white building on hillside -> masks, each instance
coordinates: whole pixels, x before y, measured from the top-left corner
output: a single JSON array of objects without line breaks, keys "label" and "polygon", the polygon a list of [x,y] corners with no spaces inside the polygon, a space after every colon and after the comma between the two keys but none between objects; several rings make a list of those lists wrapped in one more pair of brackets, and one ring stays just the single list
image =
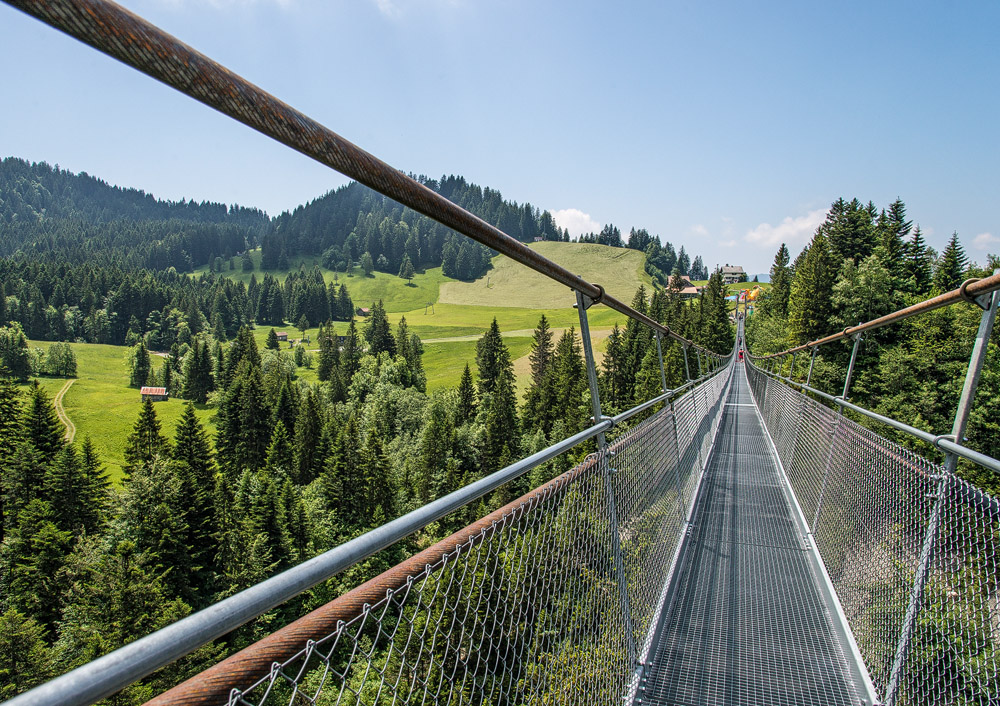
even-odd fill
[{"label": "white building on hillside", "polygon": [[734,284],[743,281],[746,276],[746,274],[741,266],[730,266],[728,264],[722,267],[722,276],[725,284]]}]

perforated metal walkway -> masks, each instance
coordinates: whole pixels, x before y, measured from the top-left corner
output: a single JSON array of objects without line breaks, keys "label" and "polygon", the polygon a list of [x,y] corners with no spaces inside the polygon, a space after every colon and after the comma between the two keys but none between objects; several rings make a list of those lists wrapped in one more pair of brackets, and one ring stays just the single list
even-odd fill
[{"label": "perforated metal walkway", "polygon": [[689,541],[674,585],[671,608],[665,612],[650,652],[650,663],[636,703],[663,705],[755,705],[764,706],[809,705],[856,705],[859,700],[808,554],[807,547],[796,523],[743,371],[743,364],[738,364],[713,453],[709,459]]}]

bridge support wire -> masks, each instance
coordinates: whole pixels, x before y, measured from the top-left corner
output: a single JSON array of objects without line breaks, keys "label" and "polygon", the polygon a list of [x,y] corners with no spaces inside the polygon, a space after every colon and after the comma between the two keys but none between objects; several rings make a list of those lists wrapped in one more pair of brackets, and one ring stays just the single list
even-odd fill
[{"label": "bridge support wire", "polygon": [[[955,453],[948,453],[945,458],[941,475],[935,494],[935,502],[928,525],[899,641],[893,661],[885,700],[886,706],[896,706],[899,702],[902,674],[912,646],[914,629],[922,606],[936,547],[941,535],[941,523],[946,504],[952,493],[958,457]],[[982,313],[976,340],[971,355],[952,429],[952,436],[956,442],[961,443],[986,357],[987,348],[1000,304],[1000,290],[992,294],[990,304]]]},{"label": "bridge support wire", "polygon": [[[758,401],[794,494],[805,516],[812,517],[810,536],[820,554],[839,609],[852,634],[850,638],[866,668],[876,697],[887,706],[918,704],[1000,704],[1000,583],[1000,501],[954,474],[959,456],[998,471],[1000,462],[961,445],[1000,302],[997,274],[975,286],[990,287],[989,298],[977,293],[974,301],[984,308],[951,432],[949,436],[937,436],[847,402],[851,375],[845,379],[844,393],[837,397],[762,369],[778,356],[760,358],[761,368],[748,356],[747,371],[753,396]],[[947,452],[940,466],[858,424],[843,412],[848,410],[909,434]],[[937,298],[937,304],[911,307],[911,315],[939,307],[941,301],[960,301],[950,293]],[[848,336],[879,327],[864,323],[848,331]],[[906,318],[894,314],[882,319]],[[817,400],[830,401],[832,409]]]}]

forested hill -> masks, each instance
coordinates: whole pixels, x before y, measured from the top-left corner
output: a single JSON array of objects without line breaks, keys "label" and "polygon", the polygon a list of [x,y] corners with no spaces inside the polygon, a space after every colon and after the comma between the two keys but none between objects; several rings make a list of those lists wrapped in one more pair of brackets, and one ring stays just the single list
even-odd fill
[{"label": "forested hill", "polygon": [[93,262],[126,268],[162,270],[173,267],[179,271],[189,271],[220,254],[232,255],[246,249],[248,242],[255,242],[270,225],[267,216],[261,210],[207,202],[161,200],[140,190],[113,186],[85,173],[75,174],[44,163],[30,163],[14,157],[0,161],[0,256],[22,254],[28,258],[73,263]]},{"label": "forested hill", "polygon": [[[0,161],[0,256],[71,265],[90,264],[130,271],[140,270],[189,272],[208,264],[217,272],[241,253],[261,245],[263,270],[287,271],[291,257],[321,257],[326,269],[343,271],[370,258],[371,269],[397,275],[407,260],[414,269],[442,266],[445,275],[469,281],[485,274],[494,252],[354,181],[272,220],[259,209],[209,202],[161,200],[144,191],[110,185],[98,178],[12,157]],[[419,176],[418,181],[523,242],[569,240],[569,234],[556,224],[551,214],[530,204],[505,200],[498,190],[474,184],[459,176],[444,176],[437,180]],[[580,240],[644,251],[647,272],[664,286],[673,272],[696,279],[707,279],[708,272],[700,257],[692,257],[643,229],[633,229],[625,236],[610,223],[600,233],[584,235]]]}]

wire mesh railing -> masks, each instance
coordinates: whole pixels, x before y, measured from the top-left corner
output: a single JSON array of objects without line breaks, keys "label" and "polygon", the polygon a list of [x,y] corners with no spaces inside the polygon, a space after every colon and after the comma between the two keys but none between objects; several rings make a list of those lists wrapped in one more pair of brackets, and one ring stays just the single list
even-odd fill
[{"label": "wire mesh railing", "polygon": [[746,366],[751,387],[793,489],[877,691],[889,703],[959,705],[1000,704],[1000,592],[997,585],[1000,542],[1000,501],[962,480],[948,470],[879,435],[769,375],[751,363]]},{"label": "wire mesh railing", "polygon": [[[576,704],[621,702],[635,682],[636,650],[647,650],[671,569],[689,517],[695,487],[721,418],[730,368],[725,368],[569,471],[475,524],[476,531],[444,540],[446,551],[425,550],[438,559],[418,569],[328,632],[306,641],[292,658],[273,664],[270,672],[251,685],[229,692],[230,705],[401,703],[504,704],[532,702]],[[156,699],[164,703],[189,701],[200,689],[197,677]],[[350,593],[331,603],[352,602]]]}]

